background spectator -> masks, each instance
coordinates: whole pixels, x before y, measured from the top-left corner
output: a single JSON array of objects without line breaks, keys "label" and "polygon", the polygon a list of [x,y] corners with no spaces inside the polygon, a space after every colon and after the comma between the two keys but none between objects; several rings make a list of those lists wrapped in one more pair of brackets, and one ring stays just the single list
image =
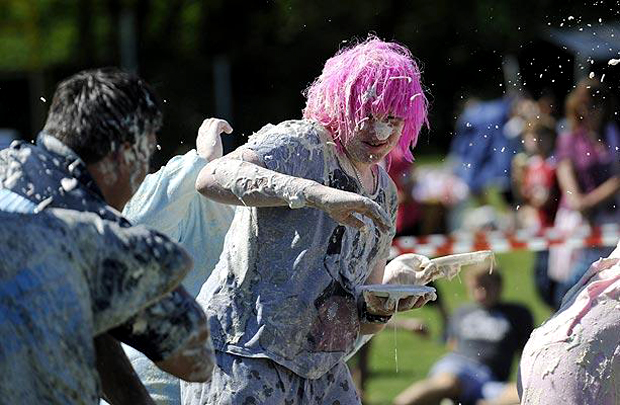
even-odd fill
[{"label": "background spectator", "polygon": [[[620,144],[620,132],[615,117],[616,97],[597,80],[585,79],[570,93],[566,101],[566,113],[571,130],[558,138],[557,149],[557,175],[562,194],[559,208],[555,221],[556,226],[570,234],[583,225],[599,226],[607,223],[618,224],[620,220],[620,211],[618,207],[620,199],[620,152],[618,148]],[[565,246],[551,250],[549,266],[550,275],[562,283],[556,291],[555,303],[558,308],[565,292],[579,280],[591,263],[610,254],[613,248],[607,247],[584,248],[576,251]]]},{"label": "background spectator", "polygon": [[[522,135],[524,148],[524,152],[517,155],[513,161],[513,183],[516,196],[522,205],[516,209],[517,227],[537,231],[552,226],[557,209],[559,198],[559,190],[556,175],[556,162],[553,154],[556,140],[555,122],[552,118],[543,116],[527,125]],[[549,251],[536,252],[534,266],[535,281],[537,289],[541,297],[549,306],[554,307],[554,301],[556,282],[549,277],[548,272]]]},{"label": "background spectator", "polygon": [[469,293],[474,302],[459,308],[450,320],[448,334],[448,344],[452,351],[443,357],[433,366],[427,379],[416,382],[395,398],[394,403],[400,405],[437,404],[442,398],[451,398],[465,404],[472,404],[481,399],[490,400],[516,396],[516,386],[506,383],[514,357],[523,347],[533,327],[533,320],[529,310],[520,305],[500,302],[502,280],[497,268],[490,273],[488,265],[472,267],[466,274],[466,281]]}]

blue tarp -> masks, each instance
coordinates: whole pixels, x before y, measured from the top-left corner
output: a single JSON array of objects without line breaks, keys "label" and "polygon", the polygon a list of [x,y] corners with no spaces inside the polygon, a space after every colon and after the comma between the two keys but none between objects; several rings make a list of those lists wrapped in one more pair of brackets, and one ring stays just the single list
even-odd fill
[{"label": "blue tarp", "polygon": [[549,30],[549,40],[557,45],[566,47],[571,52],[585,59],[589,57],[595,60],[606,60],[620,57],[620,23],[608,24],[600,24],[595,23],[590,26],[586,23],[571,23],[572,27],[568,28],[553,29]]}]

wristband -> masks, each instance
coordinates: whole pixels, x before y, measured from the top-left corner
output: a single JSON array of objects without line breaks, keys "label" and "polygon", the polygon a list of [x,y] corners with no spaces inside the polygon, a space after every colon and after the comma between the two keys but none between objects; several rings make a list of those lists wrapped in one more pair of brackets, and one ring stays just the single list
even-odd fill
[{"label": "wristband", "polygon": [[380,315],[372,314],[367,311],[367,305],[365,301],[362,301],[359,312],[360,323],[383,324],[387,323],[391,319],[392,315]]}]

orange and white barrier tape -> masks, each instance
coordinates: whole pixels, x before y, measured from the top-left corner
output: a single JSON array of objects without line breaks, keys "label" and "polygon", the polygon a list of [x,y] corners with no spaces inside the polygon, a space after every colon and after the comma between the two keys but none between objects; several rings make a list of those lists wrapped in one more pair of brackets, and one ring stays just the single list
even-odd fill
[{"label": "orange and white barrier tape", "polygon": [[534,232],[526,230],[519,230],[513,233],[496,231],[469,233],[459,232],[449,235],[432,235],[416,237],[398,237],[394,239],[390,254],[392,258],[404,253],[415,253],[431,257],[470,252],[481,250],[491,250],[496,253],[501,253],[520,250],[543,251],[555,246],[566,245],[576,248],[589,247],[616,246],[620,238],[620,224],[607,224],[599,227],[586,227],[580,228],[569,235],[560,232],[553,228],[548,228],[538,232]]}]

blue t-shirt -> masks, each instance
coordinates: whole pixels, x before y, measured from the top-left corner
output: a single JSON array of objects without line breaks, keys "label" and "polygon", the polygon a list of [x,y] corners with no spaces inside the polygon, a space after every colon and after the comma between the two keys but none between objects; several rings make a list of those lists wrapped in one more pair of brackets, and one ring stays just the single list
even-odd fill
[{"label": "blue t-shirt", "polygon": [[[172,288],[184,272],[188,263],[180,248],[163,235],[142,227],[124,227],[93,214],[71,210],[49,209],[41,213],[21,213],[13,205],[12,212],[0,211],[0,320],[0,402],[14,404],[95,404],[99,396],[94,337],[121,325]],[[0,205],[8,194],[0,188]]]},{"label": "blue t-shirt", "polygon": [[[36,205],[35,212],[41,212],[49,208],[61,208],[84,212],[91,212],[103,219],[117,224],[122,227],[131,227],[130,222],[106,202],[85,164],[73,151],[56,138],[43,132],[39,136],[35,145],[25,142],[14,142],[9,149],[0,150],[0,187],[9,190]],[[166,358],[184,346],[204,320],[204,315],[194,300],[175,290],[125,323],[109,331],[114,337],[138,349],[154,361],[160,361]]]}]

